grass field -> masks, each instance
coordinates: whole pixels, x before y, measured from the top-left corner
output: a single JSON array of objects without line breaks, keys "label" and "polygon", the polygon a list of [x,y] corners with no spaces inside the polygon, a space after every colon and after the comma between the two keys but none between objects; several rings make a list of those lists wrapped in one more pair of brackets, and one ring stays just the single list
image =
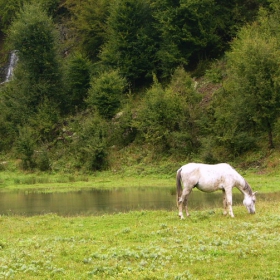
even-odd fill
[{"label": "grass field", "polygon": [[[191,211],[191,217],[182,221],[177,217],[177,211],[139,211],[100,216],[87,216],[63,217],[53,214],[29,217],[17,216],[0,216],[0,279],[143,279],[203,279],[239,279],[280,279],[279,253],[280,243],[280,207],[278,202],[266,201],[256,202],[256,215],[249,215],[243,206],[234,206],[235,218],[223,217],[221,208],[202,211]],[[126,176],[122,174],[105,173],[88,176],[82,175],[26,174],[1,171],[0,176],[0,187],[3,192],[18,190],[44,192],[69,191],[91,188],[104,189],[138,187],[175,187],[174,176],[151,175],[143,176]],[[264,192],[279,191],[279,173],[263,174],[252,172],[242,173],[255,191]]]},{"label": "grass field", "polygon": [[95,217],[62,217],[55,215],[49,215],[28,217],[14,216],[0,216],[0,279],[178,279],[280,279],[279,257],[280,237],[280,208],[278,203],[266,202],[260,202],[257,206],[257,214],[249,215],[244,207],[238,206],[234,208],[235,218],[221,216],[221,209],[213,209],[209,211],[192,211],[192,216],[185,220],[179,220],[176,211],[142,211]]},{"label": "grass field", "polygon": [[[154,173],[138,175],[134,173],[133,174],[108,172],[102,172],[88,175],[72,174],[31,173],[16,172],[4,171],[0,172],[0,191],[16,191],[20,190],[24,191],[47,192],[62,192],[83,190],[90,189],[112,189],[119,188],[142,187],[174,187],[175,190],[175,178],[176,170],[165,175],[155,171]],[[267,192],[280,191],[280,187],[279,183],[280,179],[280,173],[260,174],[254,171],[249,171],[240,173],[248,182],[254,191]]]}]

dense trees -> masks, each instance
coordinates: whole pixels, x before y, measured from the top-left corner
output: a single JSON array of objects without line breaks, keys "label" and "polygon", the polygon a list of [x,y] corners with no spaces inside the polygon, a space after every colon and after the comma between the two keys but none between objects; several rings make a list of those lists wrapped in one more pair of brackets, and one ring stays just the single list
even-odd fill
[{"label": "dense trees", "polygon": [[[68,161],[67,168],[97,170],[107,167],[110,162],[110,147],[121,149],[130,145],[146,146],[156,153],[171,156],[191,157],[195,154],[202,160],[214,162],[230,159],[258,146],[265,133],[270,149],[275,146],[274,131],[279,118],[280,100],[279,67],[280,59],[279,46],[280,38],[279,3],[275,0],[222,1],[216,0],[184,0],[180,1],[144,0],[87,0],[82,2],[71,0],[54,0],[44,1],[22,0],[0,1],[1,31],[5,33],[5,49],[17,51],[19,59],[13,80],[0,87],[0,151],[11,152],[22,160],[24,168],[38,168],[45,170],[55,166],[54,162]],[[219,59],[217,63],[212,63],[212,68],[208,68],[212,59]]]},{"label": "dense trees", "polygon": [[109,14],[109,7],[110,1],[106,0],[87,0],[82,2],[74,0],[65,0],[64,6],[69,12],[71,16],[71,21],[67,24],[75,35],[71,36],[72,33],[68,34],[72,38],[71,42],[74,46],[78,48],[80,47],[81,51],[93,61],[97,61],[101,48],[105,41],[107,26],[106,22]]},{"label": "dense trees", "polygon": [[63,111],[67,113],[68,112],[78,112],[85,108],[85,100],[87,97],[90,86],[90,80],[91,64],[89,60],[80,53],[74,53],[69,57],[65,66],[65,81],[64,79],[66,95],[67,97],[65,101]]},{"label": "dense trees", "polygon": [[130,0],[117,0],[110,6],[110,15],[108,19],[108,26],[106,42],[102,48],[101,57],[102,62],[114,68],[118,68],[121,74],[132,84],[145,81],[146,76],[152,78],[152,72],[156,70],[157,37],[153,19],[151,6],[148,0],[142,0],[138,1]]},{"label": "dense trees", "polygon": [[193,69],[200,60],[205,60],[221,56],[227,48],[229,43],[236,34],[237,30],[244,24],[253,20],[257,13],[259,6],[267,1],[257,0],[244,1],[236,0],[227,2],[214,0],[153,1],[149,0],[136,1],[132,0],[118,0],[111,2],[107,0],[87,0],[82,6],[78,1],[67,0],[65,5],[72,13],[74,19],[71,23],[82,48],[94,62],[101,60],[107,66],[111,66],[118,69],[132,85],[138,86],[146,82],[147,78],[151,81],[152,73],[156,73],[160,77],[169,78],[177,67],[181,65]]},{"label": "dense trees", "polygon": [[[274,148],[272,133],[273,127],[279,115],[280,103],[280,75],[279,68],[280,60],[279,43],[274,37],[268,36],[255,26],[251,26],[241,31],[239,39],[235,41],[232,47],[232,51],[228,54],[230,71],[230,79],[232,79],[234,84],[234,88],[230,89],[230,93],[236,95],[241,95],[241,102],[236,108],[236,112],[241,110],[247,115],[246,119],[261,130],[268,132],[269,147]],[[247,129],[249,128],[247,124]]]},{"label": "dense trees", "polygon": [[[3,129],[13,131],[9,136],[19,133],[19,139],[32,139],[32,148],[28,147],[26,140],[20,147],[20,154],[24,159],[24,166],[33,166],[32,164],[30,151],[34,149],[36,141],[41,142],[50,141],[56,133],[55,128],[60,115],[60,110],[64,105],[64,95],[57,49],[57,45],[58,39],[53,22],[47,15],[40,4],[26,4],[18,15],[18,17],[9,28],[9,44],[10,48],[15,50],[19,59],[13,80],[2,89],[1,98],[1,116],[3,120]],[[9,138],[11,145],[16,139]],[[26,153],[22,150],[25,149]]]}]

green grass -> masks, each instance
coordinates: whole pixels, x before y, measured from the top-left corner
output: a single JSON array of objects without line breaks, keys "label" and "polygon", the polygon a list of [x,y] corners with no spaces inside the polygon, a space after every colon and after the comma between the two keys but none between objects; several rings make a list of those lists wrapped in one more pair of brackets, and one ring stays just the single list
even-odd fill
[{"label": "green grass", "polygon": [[[16,216],[0,216],[0,279],[144,279],[196,279],[200,280],[217,279],[280,279],[278,250],[280,243],[279,231],[280,227],[280,204],[275,202],[256,201],[256,215],[249,215],[243,206],[234,206],[235,218],[223,217],[221,208],[204,211],[191,211],[191,217],[183,221],[178,219],[177,210],[171,211],[138,211],[100,216],[61,217],[56,215],[46,215],[30,217]],[[123,173],[105,172],[88,175],[74,174],[25,173],[5,171],[0,171],[0,187],[2,191],[13,191],[17,190],[47,192],[76,190],[93,188],[102,189],[141,187],[175,187],[175,171],[166,175],[162,172],[132,173]],[[265,192],[279,191],[279,173],[259,173],[252,170],[240,172],[250,184],[254,191]]]},{"label": "green grass", "polygon": [[60,192],[75,191],[89,189],[109,189],[133,187],[153,187],[174,186],[174,176],[152,175],[143,176],[139,175],[130,175],[116,174],[113,172],[105,172],[97,173],[93,175],[65,174],[30,173],[22,173],[3,171],[0,174],[0,191],[14,191],[21,190],[25,191],[48,192]]},{"label": "green grass", "polygon": [[[16,190],[43,192],[62,192],[83,190],[90,189],[110,189],[136,187],[174,187],[175,190],[175,179],[176,169],[166,174],[155,169],[154,172],[150,171],[139,174],[126,172],[120,173],[116,173],[112,171],[100,172],[93,174],[62,174],[40,173],[29,173],[5,171],[0,171],[0,191],[18,191]],[[239,171],[242,175],[249,183],[254,191],[267,192],[280,191],[279,181],[280,177],[280,172],[260,174],[253,170],[249,171]]]},{"label": "green grass", "polygon": [[177,218],[177,211],[142,211],[95,217],[62,217],[54,215],[49,215],[29,217],[13,216],[0,216],[1,233],[0,238],[0,279],[175,279],[223,279],[280,279],[279,254],[280,241],[279,232],[280,228],[279,203],[261,202],[257,206],[257,214],[250,216],[241,205],[234,208],[236,218],[222,217],[220,208],[210,211],[192,211],[192,217],[182,221]]}]

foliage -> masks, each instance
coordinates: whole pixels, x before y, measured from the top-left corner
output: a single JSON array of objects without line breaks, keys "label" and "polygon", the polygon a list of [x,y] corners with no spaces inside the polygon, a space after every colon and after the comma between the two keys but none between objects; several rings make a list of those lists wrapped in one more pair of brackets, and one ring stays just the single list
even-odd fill
[{"label": "foliage", "polygon": [[6,30],[9,26],[22,6],[24,2],[28,2],[25,0],[13,0],[9,1],[1,0],[0,3],[0,19],[1,17],[0,29],[2,32]]},{"label": "foliage", "polygon": [[136,115],[135,126],[147,143],[151,143],[156,151],[172,152],[174,154],[190,154],[197,146],[196,138],[197,134],[194,121],[195,108],[197,108],[198,98],[193,89],[191,79],[187,76],[183,69],[178,69],[177,73],[175,72],[170,88],[165,89],[155,80],[153,87],[148,90]]},{"label": "foliage", "polygon": [[5,85],[1,90],[0,99],[1,100],[0,105],[1,110],[0,111],[0,115],[2,120],[1,125],[2,132],[9,131],[9,132],[5,137],[1,137],[4,144],[5,143],[4,139],[10,140],[8,144],[3,146],[3,150],[8,151],[12,149],[16,140],[19,135],[18,132],[20,126],[24,126],[28,121],[31,115],[34,113],[32,109],[28,107],[28,99],[25,95],[23,89],[22,83],[16,83],[10,82]]},{"label": "foliage", "polygon": [[52,140],[56,138],[57,134],[57,133],[56,129],[59,122],[59,112],[57,104],[51,102],[47,99],[46,99],[38,106],[37,113],[29,120],[30,126],[31,126],[36,130],[39,136],[38,137],[38,141],[40,141],[43,143],[48,142],[52,142]]},{"label": "foliage", "polygon": [[0,136],[1,134],[0,143],[0,151],[9,151],[11,148],[17,135],[16,130],[12,122],[8,120],[7,120],[5,116],[2,114],[0,114]]},{"label": "foliage", "polygon": [[5,110],[2,113],[15,125],[28,123],[42,135],[38,138],[44,141],[51,141],[53,136],[54,127],[58,121],[60,113],[59,109],[64,106],[63,94],[63,87],[61,81],[61,75],[58,60],[56,45],[57,39],[54,26],[51,20],[45,13],[39,3],[38,4],[25,5],[18,17],[13,23],[9,30],[9,38],[12,49],[16,49],[19,60],[13,81],[4,87],[3,92],[3,105]]},{"label": "foliage", "polygon": [[38,151],[36,157],[35,155],[35,159],[36,167],[41,171],[49,171],[51,168],[51,162],[49,156],[49,154],[46,148],[44,148],[40,151]]},{"label": "foliage", "polygon": [[7,1],[3,0],[0,0],[0,19],[1,17],[0,26],[0,30],[4,33],[9,33],[8,29],[9,31],[10,26],[17,17],[18,15],[21,11],[24,6],[25,5],[32,4],[36,4],[40,3],[48,15],[53,17],[55,18],[59,13],[59,8],[61,1],[62,0],[11,0]]},{"label": "foliage", "polygon": [[233,93],[240,102],[236,108],[235,112],[241,109],[246,115],[246,119],[255,124],[259,129],[268,133],[269,147],[274,148],[272,133],[273,127],[279,113],[280,105],[280,85],[279,81],[280,76],[279,67],[280,60],[279,43],[274,37],[268,36],[255,26],[251,26],[243,29],[239,34],[239,39],[234,42],[232,46],[232,51],[228,54],[228,58],[230,70],[230,77],[233,81]]},{"label": "foliage", "polygon": [[36,135],[33,130],[29,127],[25,126],[19,129],[19,136],[16,143],[16,149],[17,155],[22,161],[22,165],[23,169],[31,169],[35,167],[34,155],[36,143]]},{"label": "foliage", "polygon": [[212,19],[214,19],[215,2],[211,0],[198,1],[188,1],[182,1],[179,3],[166,0],[163,6],[161,1],[156,1],[156,3],[160,12],[157,12],[155,16],[158,22],[157,27],[160,31],[162,40],[160,50],[158,54],[163,73],[170,75],[170,71],[180,64],[186,66],[189,64],[189,60],[194,54],[199,55],[200,50],[207,48],[209,44],[218,46],[219,37],[215,34],[216,22]]},{"label": "foliage", "polygon": [[125,101],[126,103],[121,107],[121,111],[114,116],[112,123],[112,128],[113,133],[110,134],[109,140],[111,144],[115,145],[120,148],[124,148],[132,143],[133,143],[137,136],[138,132],[136,127],[135,126],[134,121],[136,112],[135,103],[135,102],[131,96],[129,99]]},{"label": "foliage", "polygon": [[155,1],[156,8],[154,15],[156,22],[156,28],[160,35],[160,46],[157,54],[159,62],[159,67],[164,76],[169,77],[179,64],[192,69],[202,60],[219,57],[228,47],[228,42],[232,40],[240,27],[246,23],[251,21],[258,10],[258,6],[264,1],[219,1],[207,0],[161,1]]},{"label": "foliage", "polygon": [[240,110],[242,107],[242,97],[235,95],[224,88],[217,92],[216,92],[211,102],[209,111],[211,111],[208,116],[209,117],[208,121],[210,124],[208,134],[213,135],[209,140],[207,136],[203,145],[204,147],[204,156],[211,162],[225,161],[225,159],[233,159],[236,157],[249,150],[253,150],[256,146],[256,142],[255,127],[254,123],[247,118],[247,114],[245,110]]},{"label": "foliage", "polygon": [[72,126],[75,132],[75,137],[70,147],[70,152],[74,154],[75,162],[75,166],[80,169],[87,171],[93,171],[106,169],[108,165],[108,146],[107,142],[108,136],[108,126],[106,122],[100,117],[96,113],[96,115],[93,114],[82,120],[77,119]]},{"label": "foliage", "polygon": [[126,82],[124,78],[122,78],[118,71],[114,70],[102,73],[98,76],[92,78],[91,85],[88,95],[87,103],[92,107],[96,107],[99,114],[103,117],[107,119],[111,119],[117,112],[121,104],[121,102],[126,85]]},{"label": "foliage", "polygon": [[75,0],[66,0],[63,6],[70,10],[72,15],[71,22],[69,24],[78,40],[76,40],[76,45],[78,44],[83,52],[93,61],[98,60],[98,55],[104,42],[105,42],[107,25],[106,24],[109,12],[109,0],[87,0],[82,3]]},{"label": "foliage", "polygon": [[112,3],[108,20],[107,39],[102,49],[101,55],[101,59],[104,64],[119,69],[121,75],[122,75],[134,86],[137,81],[144,81],[147,77],[151,78],[153,70],[155,72],[156,60],[157,42],[156,40],[157,36],[156,31],[154,28],[154,21],[149,0],[133,1],[135,0],[117,0]]},{"label": "foliage", "polygon": [[76,111],[80,111],[85,108],[85,100],[87,96],[90,85],[90,65],[91,67],[90,61],[81,54],[78,53],[71,56],[68,61],[65,72],[66,101],[64,107],[64,111],[73,113]]},{"label": "foliage", "polygon": [[[0,150],[6,153],[13,150],[20,154],[15,144],[25,128],[33,131],[36,150],[31,163],[26,162],[27,169],[34,165],[43,170],[50,167],[54,170],[92,170],[105,169],[113,160],[109,160],[118,152],[136,151],[144,147],[148,150],[146,155],[152,163],[151,153],[155,152],[157,159],[163,156],[173,158],[178,157],[212,162],[232,160],[256,149],[266,133],[269,141],[269,147],[277,146],[279,139],[275,123],[279,123],[279,23],[279,0],[238,0],[228,1],[212,0],[152,1],[118,0],[111,2],[107,0],[66,1],[54,0],[20,0],[0,1],[1,31],[5,31],[6,37],[1,37],[7,49],[16,49],[19,57],[13,80],[0,86]],[[131,161],[143,160],[144,155],[131,155]],[[224,59],[225,50],[229,50]]]},{"label": "foliage", "polygon": [[9,39],[11,44],[11,48],[18,51],[19,62],[24,65],[25,71],[27,74],[27,78],[32,79],[36,83],[40,82],[42,78],[46,81],[51,81],[53,85],[56,84],[59,77],[58,72],[58,65],[55,42],[56,41],[55,28],[50,18],[44,12],[39,4],[33,4],[31,5],[25,5],[18,18],[13,23],[9,31]]}]

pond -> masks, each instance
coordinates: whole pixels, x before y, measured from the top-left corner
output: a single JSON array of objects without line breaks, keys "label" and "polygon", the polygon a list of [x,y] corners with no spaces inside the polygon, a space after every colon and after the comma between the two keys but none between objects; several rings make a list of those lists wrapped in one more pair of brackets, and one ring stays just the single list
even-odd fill
[{"label": "pond", "polygon": [[[108,191],[109,190],[96,190],[60,193],[30,193],[22,192],[0,193],[0,215],[22,215],[29,216],[50,213],[55,213],[62,216],[89,215],[101,215],[107,213],[112,213],[125,212],[135,210],[156,210],[160,209],[177,211],[176,204],[176,196],[173,189],[167,188],[138,188],[134,189],[120,189]],[[221,208],[222,212],[222,193],[218,192],[209,194],[194,190],[190,196],[188,204],[190,211],[205,209]],[[258,194],[258,200],[280,200],[280,193],[268,193],[266,194]],[[233,193],[233,205],[242,204],[243,196],[241,193]]]}]

